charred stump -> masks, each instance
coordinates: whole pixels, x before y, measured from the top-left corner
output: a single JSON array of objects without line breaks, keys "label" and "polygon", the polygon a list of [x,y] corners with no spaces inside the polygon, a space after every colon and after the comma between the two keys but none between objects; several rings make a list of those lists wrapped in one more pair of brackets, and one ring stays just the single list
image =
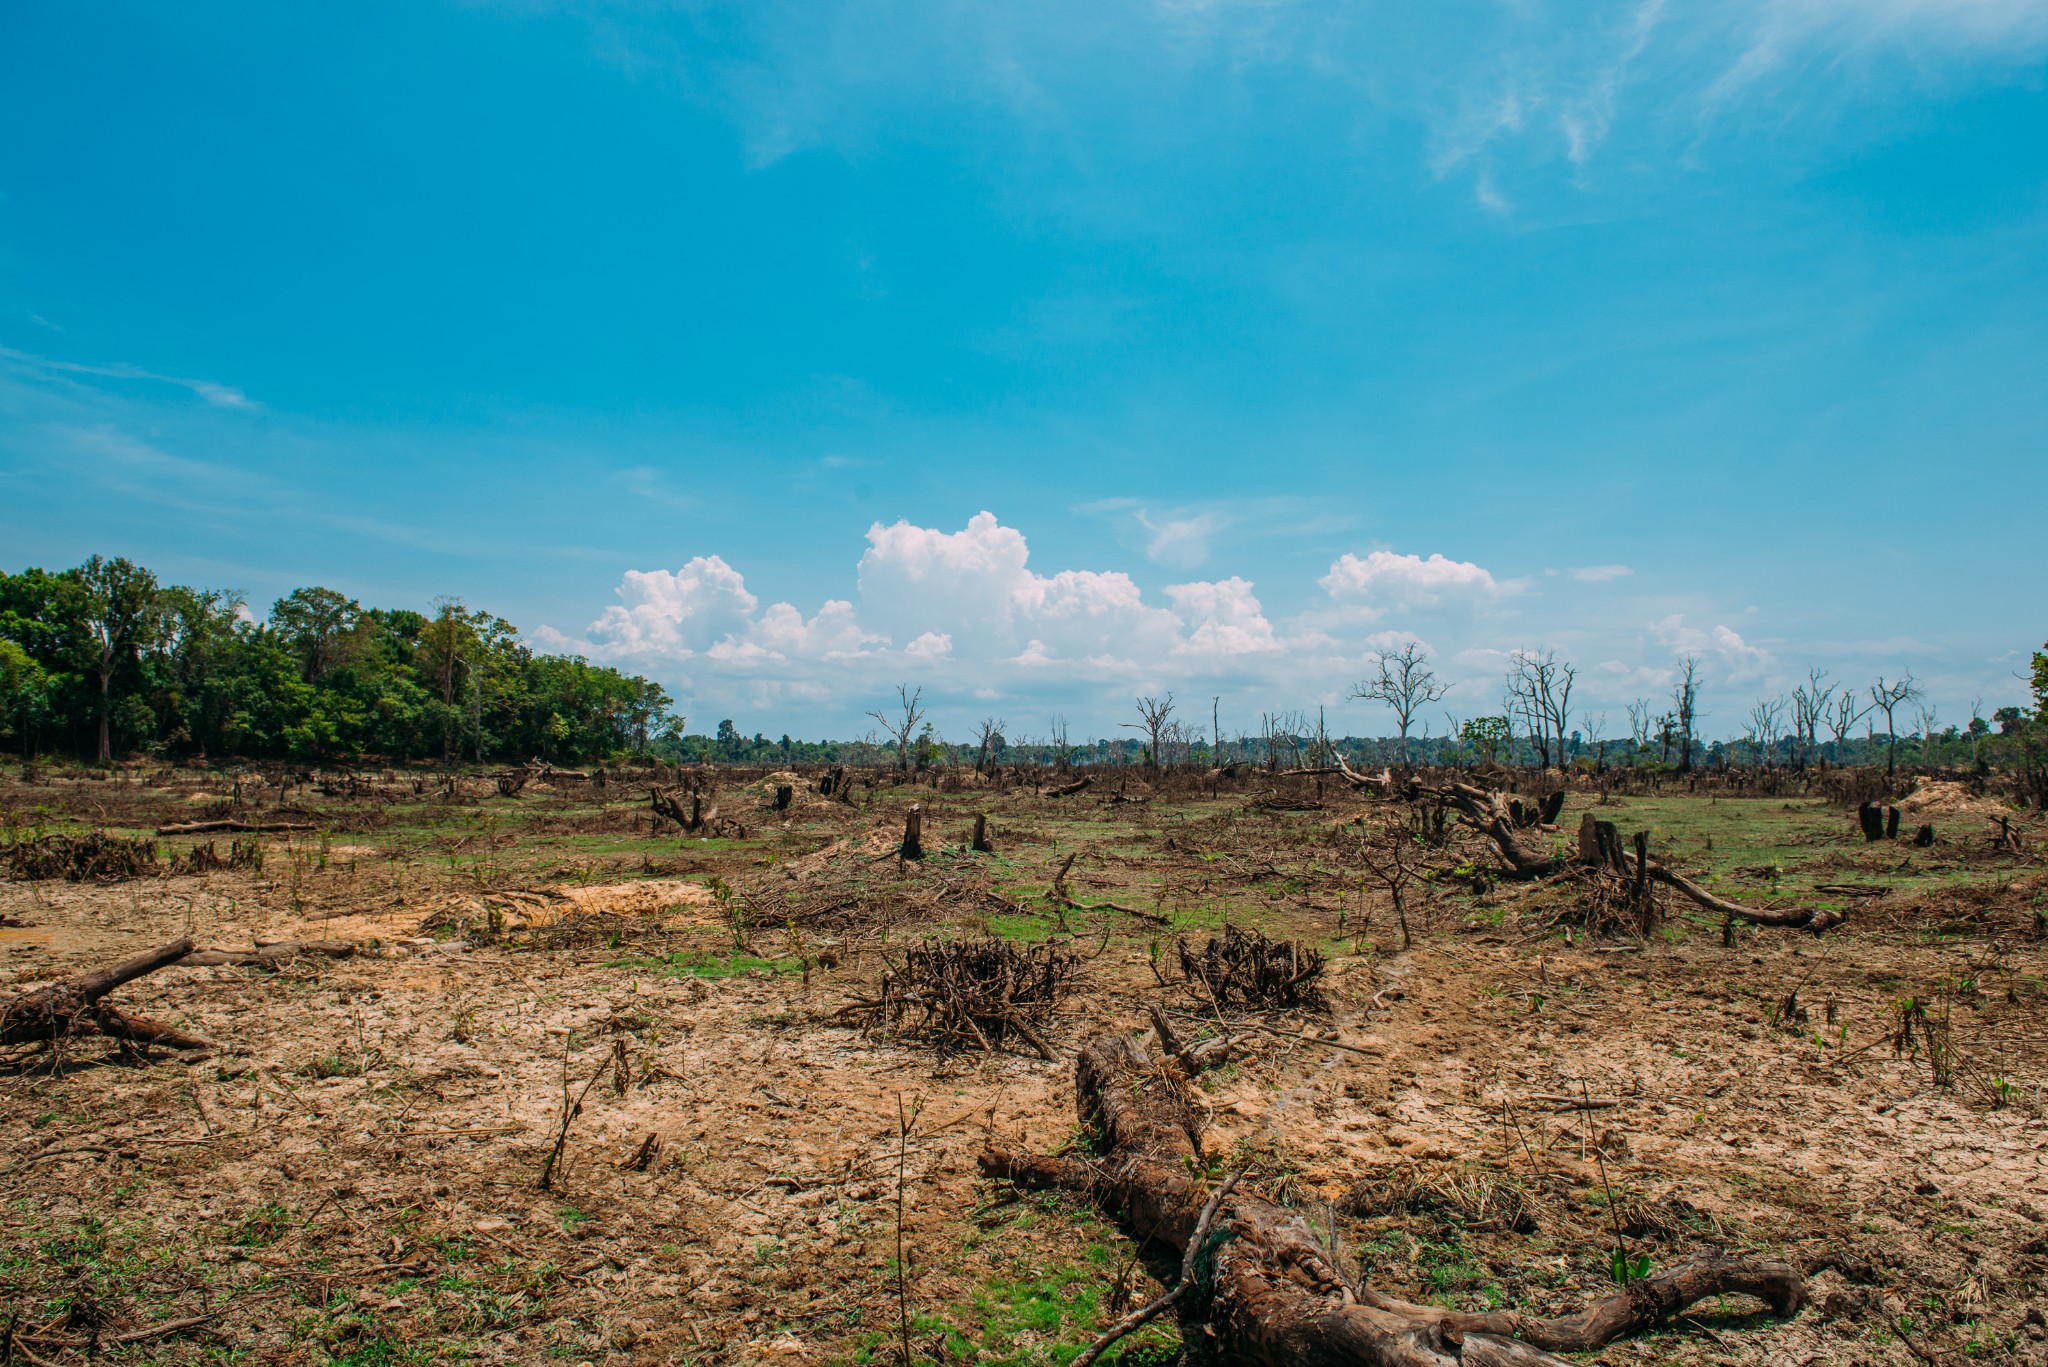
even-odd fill
[{"label": "charred stump", "polygon": [[905,859],[922,859],[924,852],[921,841],[921,804],[912,803],[906,812],[904,832],[900,848],[901,857]]}]

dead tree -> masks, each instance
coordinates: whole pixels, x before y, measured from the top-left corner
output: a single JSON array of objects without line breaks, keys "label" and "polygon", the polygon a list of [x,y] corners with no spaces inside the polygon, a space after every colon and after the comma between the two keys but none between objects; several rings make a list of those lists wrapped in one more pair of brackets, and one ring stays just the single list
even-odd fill
[{"label": "dead tree", "polygon": [[1448,689],[1429,666],[1429,657],[1419,641],[1410,640],[1398,651],[1381,649],[1373,657],[1374,674],[1352,685],[1349,698],[1381,702],[1394,713],[1399,730],[1401,762],[1405,765],[1409,762],[1408,737],[1413,718],[1421,708],[1443,697]]},{"label": "dead tree", "polygon": [[910,768],[909,746],[918,724],[926,715],[921,706],[921,687],[914,691],[900,684],[898,688],[901,717],[897,718],[878,709],[866,714],[878,722],[896,741],[899,773],[907,774]]},{"label": "dead tree", "polygon": [[1412,936],[1405,903],[1405,890],[1417,873],[1409,847],[1410,833],[1399,826],[1390,826],[1373,835],[1361,837],[1360,854],[1364,865],[1389,893],[1401,933],[1403,950],[1412,949]]},{"label": "dead tree", "polygon": [[1006,723],[1000,718],[984,717],[978,726],[978,754],[975,769],[978,774],[988,772],[992,759],[1000,754],[1006,743],[1002,732]]},{"label": "dead tree", "polygon": [[1886,774],[1889,779],[1895,772],[1897,740],[1894,715],[1897,707],[1922,696],[1919,683],[1908,671],[1902,679],[1888,683],[1881,675],[1871,689],[1872,702],[1871,709],[1881,711],[1885,714],[1888,741]]},{"label": "dead tree", "polygon": [[1663,1326],[1702,1298],[1731,1294],[1755,1296],[1780,1315],[1795,1314],[1804,1301],[1803,1277],[1783,1261],[1713,1257],[1687,1263],[1639,1281],[1573,1315],[1546,1320],[1514,1311],[1464,1312],[1403,1302],[1374,1291],[1297,1212],[1241,1188],[1217,1192],[1204,1181],[1198,1115],[1188,1098],[1187,1079],[1208,1061],[1166,1044],[1153,1048],[1156,1031],[1141,1035],[1103,1033],[1086,1041],[1076,1062],[1076,1110],[1100,1143],[1103,1158],[1031,1155],[991,1149],[978,1160],[985,1176],[1025,1186],[1085,1192],[1142,1237],[1174,1250],[1185,1249],[1212,1198],[1216,1227],[1231,1236],[1208,1249],[1211,1271],[1207,1304],[1186,1306],[1184,1314],[1205,1322],[1217,1360],[1266,1367],[1565,1367],[1556,1353],[1595,1350],[1615,1339]]},{"label": "dead tree", "polygon": [[1164,698],[1142,697],[1135,700],[1141,721],[1121,723],[1121,727],[1146,732],[1148,737],[1149,767],[1155,774],[1163,767],[1165,758],[1162,752],[1162,742],[1167,733],[1174,706],[1173,695],[1169,692]]},{"label": "dead tree", "polygon": [[56,1041],[80,1024],[89,1024],[100,1033],[123,1040],[178,1049],[211,1048],[210,1042],[155,1021],[125,1013],[102,999],[122,985],[183,959],[194,948],[191,939],[182,939],[118,965],[24,993],[0,1005],[0,1046]]},{"label": "dead tree", "polygon": [[1679,677],[1672,690],[1673,714],[1681,749],[1677,770],[1682,773],[1691,773],[1694,731],[1697,721],[1699,659],[1695,656],[1689,656],[1680,662]]}]

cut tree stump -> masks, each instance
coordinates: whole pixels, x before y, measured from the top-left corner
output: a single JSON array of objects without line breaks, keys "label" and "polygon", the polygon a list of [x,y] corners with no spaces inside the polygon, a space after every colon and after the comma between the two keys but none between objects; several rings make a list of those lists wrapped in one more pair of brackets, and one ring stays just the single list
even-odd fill
[{"label": "cut tree stump", "polygon": [[[1242,1189],[1222,1192],[1215,1225],[1229,1236],[1205,1248],[1209,1268],[1207,1305],[1186,1305],[1185,1313],[1205,1319],[1217,1361],[1283,1367],[1566,1367],[1557,1353],[1591,1351],[1624,1336],[1663,1326],[1699,1300],[1732,1293],[1757,1297],[1782,1316],[1796,1313],[1804,1301],[1800,1271],[1785,1262],[1718,1257],[1697,1260],[1641,1280],[1573,1315],[1544,1319],[1512,1311],[1462,1312],[1404,1302],[1377,1292],[1344,1263],[1298,1213]],[[1187,1099],[1187,1078],[1202,1065],[1183,1050],[1157,1058],[1148,1044],[1157,1033],[1096,1035],[1083,1046],[1076,1064],[1076,1101],[1081,1119],[1101,1140],[1107,1156],[1094,1160],[990,1150],[979,1158],[984,1175],[1025,1186],[1086,1192],[1143,1237],[1174,1249],[1186,1248],[1214,1191],[1198,1176],[1203,1167],[1196,1112]]]},{"label": "cut tree stump", "polygon": [[921,859],[924,853],[921,842],[921,805],[912,803],[906,812],[904,832],[900,848],[900,853],[903,859]]}]

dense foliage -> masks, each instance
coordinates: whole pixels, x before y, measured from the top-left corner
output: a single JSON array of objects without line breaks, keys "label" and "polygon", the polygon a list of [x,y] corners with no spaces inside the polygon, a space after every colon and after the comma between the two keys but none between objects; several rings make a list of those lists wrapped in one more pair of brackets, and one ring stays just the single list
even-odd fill
[{"label": "dense foliage", "polygon": [[103,759],[122,753],[336,760],[362,757],[581,762],[649,748],[680,731],[661,686],[579,658],[538,654],[523,644],[510,622],[447,600],[431,613],[367,608],[331,589],[303,587],[274,603],[267,622],[254,621],[237,594],[165,584],[133,562],[95,557],[73,570],[0,573],[0,733],[25,755],[57,749]]}]

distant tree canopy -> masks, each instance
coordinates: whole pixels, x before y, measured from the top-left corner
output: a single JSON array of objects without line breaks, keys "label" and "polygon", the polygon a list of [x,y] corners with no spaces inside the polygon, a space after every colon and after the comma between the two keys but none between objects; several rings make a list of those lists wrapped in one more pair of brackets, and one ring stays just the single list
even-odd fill
[{"label": "distant tree canopy", "polygon": [[673,743],[682,730],[660,685],[579,658],[538,654],[520,642],[514,625],[451,600],[438,601],[430,615],[411,610],[366,608],[331,588],[300,588],[275,602],[267,623],[254,622],[236,593],[162,584],[153,573],[126,560],[95,557],[74,570],[0,573],[0,734],[26,755],[57,748],[100,758],[136,751],[175,757],[264,757],[327,761],[365,758],[585,762]]}]

